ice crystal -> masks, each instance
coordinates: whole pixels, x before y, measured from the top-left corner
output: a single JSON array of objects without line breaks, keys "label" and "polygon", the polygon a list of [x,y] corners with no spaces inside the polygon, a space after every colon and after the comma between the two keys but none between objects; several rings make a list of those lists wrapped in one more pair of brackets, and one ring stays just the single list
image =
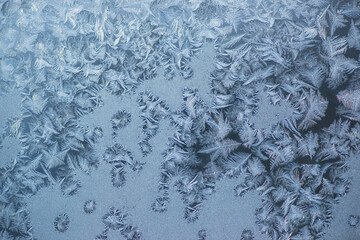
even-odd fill
[{"label": "ice crystal", "polygon": [[68,176],[62,180],[61,183],[61,189],[64,195],[73,195],[77,193],[80,187],[81,186],[79,181],[73,178],[75,177],[72,176]]},{"label": "ice crystal", "polygon": [[199,230],[198,234],[199,240],[205,240],[207,235],[206,232],[206,230],[204,229],[200,229],[202,230]]},{"label": "ice crystal", "polygon": [[[304,116],[300,123],[298,127],[301,129],[306,129],[315,125],[317,120],[319,120],[323,117],[325,116],[325,112],[327,108],[328,102],[320,97],[321,96],[317,95],[311,90],[308,96],[304,97],[303,99],[309,102],[305,103],[301,102],[301,112],[302,112]],[[309,93],[305,93],[303,94],[307,94]]]},{"label": "ice crystal", "polygon": [[[103,216],[102,219],[106,229],[116,230],[119,230],[124,238],[124,239],[131,240],[135,240],[142,239],[142,235],[140,231],[135,227],[132,225],[127,223],[127,214],[122,212],[121,210],[114,207],[111,207],[108,213]],[[105,229],[105,233],[104,236],[106,236],[106,231]]]},{"label": "ice crystal", "polygon": [[70,220],[67,214],[66,213],[62,213],[64,214],[61,214],[54,219],[54,226],[57,231],[62,233],[66,231],[68,229],[70,222]]},{"label": "ice crystal", "polygon": [[251,231],[251,230],[246,229],[244,230],[243,231],[241,235],[241,240],[252,240],[254,239],[253,234]]},{"label": "ice crystal", "polygon": [[123,110],[121,111],[119,111],[115,114],[113,116],[111,120],[113,130],[114,130],[115,133],[116,131],[125,127],[130,123],[131,119],[131,115],[130,113]]},{"label": "ice crystal", "polygon": [[111,208],[110,208],[109,212],[103,216],[103,222],[107,228],[109,228],[113,230],[119,230],[123,227],[125,226],[124,220],[125,220],[127,215],[122,213],[119,209],[113,207]]},{"label": "ice crystal", "polygon": [[143,156],[145,156],[152,152],[152,147],[149,142],[149,140],[145,139],[138,143],[140,147],[141,153],[142,151]]},{"label": "ice crystal", "polygon": [[153,96],[150,92],[146,91],[148,92],[141,92],[139,97],[137,101],[138,101],[140,110],[142,111],[141,116],[144,125],[143,126],[143,130],[146,135],[150,137],[155,135],[158,128],[160,119],[164,118],[165,117],[169,114],[168,108],[164,102],[165,101],[163,101],[157,97]]},{"label": "ice crystal", "polygon": [[[140,162],[141,155],[145,159],[160,151],[157,142],[152,142],[165,118],[171,121],[176,132],[170,134],[159,171],[159,195],[150,207],[155,211],[164,213],[170,201],[169,189],[174,188],[179,192],[184,205],[184,217],[189,222],[197,222],[205,202],[215,190],[218,179],[244,177],[234,186],[235,195],[241,196],[252,190],[260,191],[262,204],[256,213],[257,223],[262,231],[274,239],[316,239],[322,236],[332,217],[332,207],[348,192],[352,179],[348,178],[347,162],[352,153],[360,150],[359,78],[360,74],[359,51],[359,3],[353,0],[281,1],[219,1],[215,0],[115,2],[111,0],[103,1],[67,1],[45,4],[39,1],[26,2],[8,0],[1,3],[0,76],[1,117],[2,127],[0,142],[3,147],[11,136],[22,145],[16,153],[3,156],[0,173],[0,236],[7,239],[31,238],[31,231],[22,201],[44,187],[59,186],[65,196],[78,195],[81,185],[76,177],[80,170],[91,175],[102,163],[99,156],[108,164],[112,185],[123,188],[130,178],[127,168],[138,174],[148,162]],[[125,239],[139,239],[143,237],[138,229],[127,222],[126,214],[115,207],[103,216],[105,231],[95,238],[106,239],[109,230],[118,230]],[[117,106],[103,126],[82,127],[81,122],[104,105],[102,90],[123,101],[124,106]],[[183,100],[170,100],[173,89],[158,92],[153,89],[164,87],[158,81],[150,82],[155,77],[165,77],[168,86],[182,86]],[[205,60],[213,67],[211,73],[198,65],[196,57],[210,42],[216,57]],[[69,220],[68,214],[60,214],[54,222],[55,229],[60,232],[67,231]],[[17,94],[14,107],[3,104],[12,91]],[[95,210],[95,202],[89,200],[83,210],[90,213]],[[143,131],[129,136],[120,134],[135,131],[134,126]],[[252,234],[244,230],[242,238],[252,238]],[[197,88],[211,85],[211,91]],[[348,220],[354,225],[358,217]],[[211,102],[204,98],[211,94]],[[103,151],[98,155],[96,149]],[[174,83],[184,80],[183,84]]]},{"label": "ice crystal", "polygon": [[94,212],[96,209],[96,204],[95,200],[89,200],[85,202],[84,205],[84,212],[89,214]]},{"label": "ice crystal", "polygon": [[338,100],[347,108],[351,109],[354,111],[359,111],[360,109],[360,102],[359,95],[360,91],[359,89],[355,89],[351,91],[347,90],[341,91],[337,96]]},{"label": "ice crystal", "polygon": [[168,197],[158,197],[152,204],[152,209],[156,212],[163,212],[167,210],[167,204],[169,201]]},{"label": "ice crystal", "polygon": [[359,222],[359,216],[350,215],[348,219],[348,224],[352,227],[356,227]]}]

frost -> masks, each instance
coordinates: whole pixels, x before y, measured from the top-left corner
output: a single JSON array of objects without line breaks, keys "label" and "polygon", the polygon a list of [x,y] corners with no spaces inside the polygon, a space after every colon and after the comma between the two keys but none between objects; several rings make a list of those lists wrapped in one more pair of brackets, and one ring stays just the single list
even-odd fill
[{"label": "frost", "polygon": [[316,151],[319,147],[319,139],[318,134],[311,132],[308,133],[308,134],[304,136],[304,138],[298,140],[298,149],[297,151],[300,156],[308,156],[312,159],[315,155]]},{"label": "frost", "polygon": [[80,182],[77,180],[72,176],[67,176],[66,178],[62,179],[60,183],[61,187],[61,189],[64,195],[72,195],[76,194],[79,190],[80,186]]},{"label": "frost", "polygon": [[[45,3],[38,1],[27,2],[8,0],[0,4],[1,37],[0,42],[0,139],[2,155],[0,173],[0,238],[16,239],[51,238],[77,239],[84,226],[92,226],[82,237],[88,239],[124,238],[129,239],[193,238],[206,239],[259,239],[258,231],[273,239],[318,239],[323,236],[332,220],[335,204],[342,201],[344,195],[352,193],[351,187],[356,178],[349,177],[351,157],[360,150],[359,100],[357,96],[359,87],[359,3],[353,0],[335,1],[230,1],[208,0],[173,1],[68,1]],[[258,199],[256,211],[240,216],[235,209],[245,213],[243,201]],[[43,190],[48,196],[36,200]],[[26,207],[26,201],[40,204]],[[205,220],[212,211],[216,212],[210,220]],[[32,218],[28,218],[27,208],[31,209]]]},{"label": "frost", "polygon": [[304,96],[301,98],[304,99],[300,102],[301,108],[300,106],[301,112],[304,116],[303,118],[298,125],[299,129],[307,129],[315,125],[317,120],[318,121],[322,119],[321,118],[325,116],[325,112],[327,108],[329,102],[324,99],[318,94],[317,94],[312,90],[311,89],[309,93],[304,92]]},{"label": "frost", "polygon": [[111,207],[108,213],[103,216],[102,220],[106,227],[111,229],[114,230],[119,230],[125,226],[124,219],[125,221],[126,215],[127,214],[123,214],[119,209],[112,207]]},{"label": "frost", "polygon": [[359,222],[359,216],[350,215],[348,219],[348,224],[352,227],[356,227]]},{"label": "frost", "polygon": [[94,212],[96,209],[96,201],[94,200],[87,200],[84,204],[84,212],[89,214]]},{"label": "frost", "polygon": [[338,93],[337,97],[340,102],[347,108],[352,110],[356,112],[360,110],[360,97],[359,95],[360,91],[359,89],[355,89],[353,90],[345,90]]},{"label": "frost", "polygon": [[327,38],[323,43],[323,47],[326,54],[330,57],[334,57],[340,54],[342,54],[346,51],[347,43],[345,38]]},{"label": "frost", "polygon": [[360,33],[359,29],[355,24],[353,20],[352,20],[348,35],[346,39],[346,40],[348,43],[349,47],[354,48],[358,50],[360,50],[360,42],[359,44]]},{"label": "frost", "polygon": [[230,139],[226,139],[223,141],[216,141],[214,145],[209,146],[199,150],[198,153],[203,154],[211,154],[211,160],[213,161],[217,159],[220,156],[224,158],[227,158],[229,154],[235,150],[236,148],[240,146],[240,143],[237,142]]},{"label": "frost", "polygon": [[241,235],[241,238],[239,239],[244,240],[252,240],[254,239],[253,234],[251,230],[246,229],[244,230],[243,231]]},{"label": "frost", "polygon": [[130,123],[131,119],[131,115],[130,113],[123,110],[122,111],[118,111],[115,115],[114,114],[111,120],[114,131],[116,131],[125,127]]},{"label": "frost", "polygon": [[61,233],[65,232],[68,228],[68,226],[70,222],[68,215],[65,213],[63,214],[61,214],[55,218],[54,222],[54,226],[57,231]]}]

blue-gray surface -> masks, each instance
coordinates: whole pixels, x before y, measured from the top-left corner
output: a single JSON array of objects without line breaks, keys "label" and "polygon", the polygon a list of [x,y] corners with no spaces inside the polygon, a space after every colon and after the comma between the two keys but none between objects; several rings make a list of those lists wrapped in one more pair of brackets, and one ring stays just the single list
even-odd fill
[{"label": "blue-gray surface", "polygon": [[35,0],[0,0],[0,240],[148,239],[153,240],[226,240],[295,239],[360,240],[360,61],[360,4],[358,0],[149,0],[61,0],[57,1]]}]

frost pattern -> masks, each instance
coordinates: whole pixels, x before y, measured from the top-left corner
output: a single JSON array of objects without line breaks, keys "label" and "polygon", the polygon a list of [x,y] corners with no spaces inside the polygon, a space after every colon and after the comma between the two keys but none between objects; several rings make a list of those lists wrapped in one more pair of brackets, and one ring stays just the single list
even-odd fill
[{"label": "frost pattern", "polygon": [[350,215],[348,219],[348,223],[350,226],[351,227],[357,227],[357,226],[359,222],[359,216],[351,215]]},{"label": "frost pattern", "polygon": [[115,131],[119,129],[123,128],[128,125],[131,120],[131,114],[123,110],[116,113],[113,117],[111,121],[112,121],[112,126]]},{"label": "frost pattern", "polygon": [[141,232],[135,227],[126,223],[127,218],[126,220],[127,215],[126,213],[122,213],[121,210],[118,209],[114,207],[111,207],[108,213],[103,216],[102,219],[106,229],[119,230],[123,236],[126,240],[130,240],[141,239]]},{"label": "frost pattern", "polygon": [[251,231],[252,230],[248,230],[247,229],[243,230],[243,231],[241,235],[241,238],[239,239],[244,240],[252,240],[254,239],[253,234]]},{"label": "frost pattern", "polygon": [[61,233],[65,232],[68,228],[70,223],[70,220],[67,214],[65,213],[63,213],[56,217],[54,221],[54,226],[57,231]]},{"label": "frost pattern", "polygon": [[108,148],[103,156],[104,160],[112,165],[111,176],[113,185],[116,187],[122,187],[125,183],[125,166],[130,166],[130,168],[134,171],[138,171],[142,169],[142,164],[134,159],[131,152],[125,149],[125,147],[119,144],[115,144],[114,146]]},{"label": "frost pattern", "polygon": [[96,201],[94,200],[89,200],[85,202],[84,205],[84,212],[89,214],[94,212],[96,209]]},{"label": "frost pattern", "polygon": [[[105,105],[101,93],[105,90],[120,99],[137,99],[143,136],[131,145],[139,148],[144,158],[157,148],[150,142],[158,132],[160,122],[169,118],[176,130],[169,140],[159,171],[158,196],[151,206],[154,211],[165,212],[170,201],[169,189],[174,187],[180,194],[184,207],[184,218],[189,222],[196,222],[206,201],[215,190],[219,179],[243,177],[234,188],[234,194],[240,197],[252,189],[261,193],[262,204],[255,212],[260,231],[274,239],[304,239],[321,238],[332,219],[333,207],[349,190],[352,181],[346,175],[349,156],[359,151],[359,67],[359,28],[360,8],[357,0],[281,1],[220,1],[210,0],[188,1],[146,1],[136,4],[125,1],[66,1],[50,3],[9,0],[1,3],[0,78],[0,92],[17,91],[21,93],[21,114],[7,118],[1,138],[1,144],[8,135],[17,138],[22,146],[19,155],[0,168],[0,237],[32,239],[32,232],[23,199],[37,193],[40,188],[58,185],[65,196],[77,195],[82,184],[74,177],[79,170],[89,175],[96,171],[103,160],[111,166],[110,174],[112,183],[117,188],[123,187],[127,180],[127,168],[140,173],[144,164],[134,153],[116,141],[108,145],[100,158],[96,156],[96,146],[107,132],[106,128],[85,128],[79,122]],[[190,83],[183,90],[182,109],[170,109],[165,100],[148,89],[140,88],[157,76],[159,68],[164,68],[163,74],[167,81],[176,81],[179,76]],[[195,81],[208,81],[211,86],[211,101],[207,101],[190,82],[197,69],[192,66],[193,61],[207,42],[215,45],[216,57],[211,74]],[[107,231],[117,229],[126,239],[138,239],[141,235],[137,228],[125,223],[126,214],[113,206],[104,216],[105,231],[95,238],[102,239],[107,238]],[[112,130],[121,135],[137,116],[125,110],[119,110],[110,121]],[[68,227],[69,219],[65,213],[54,219],[55,229],[63,233]]]}]

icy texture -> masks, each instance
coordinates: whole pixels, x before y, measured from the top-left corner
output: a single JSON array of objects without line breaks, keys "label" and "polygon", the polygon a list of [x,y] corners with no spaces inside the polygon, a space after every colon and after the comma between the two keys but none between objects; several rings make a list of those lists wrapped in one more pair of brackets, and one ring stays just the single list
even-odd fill
[{"label": "icy texture", "polygon": [[[360,132],[359,92],[360,86],[360,6],[357,0],[273,1],[192,0],[86,1],[32,1],[8,0],[0,2],[0,146],[2,153],[0,167],[0,238],[5,239],[229,239],[320,239],[329,236],[346,236],[350,239],[360,238],[358,220],[359,213],[347,210],[359,208],[356,193],[359,179],[354,170],[359,168]],[[345,233],[332,234],[328,227],[332,224]]]}]

